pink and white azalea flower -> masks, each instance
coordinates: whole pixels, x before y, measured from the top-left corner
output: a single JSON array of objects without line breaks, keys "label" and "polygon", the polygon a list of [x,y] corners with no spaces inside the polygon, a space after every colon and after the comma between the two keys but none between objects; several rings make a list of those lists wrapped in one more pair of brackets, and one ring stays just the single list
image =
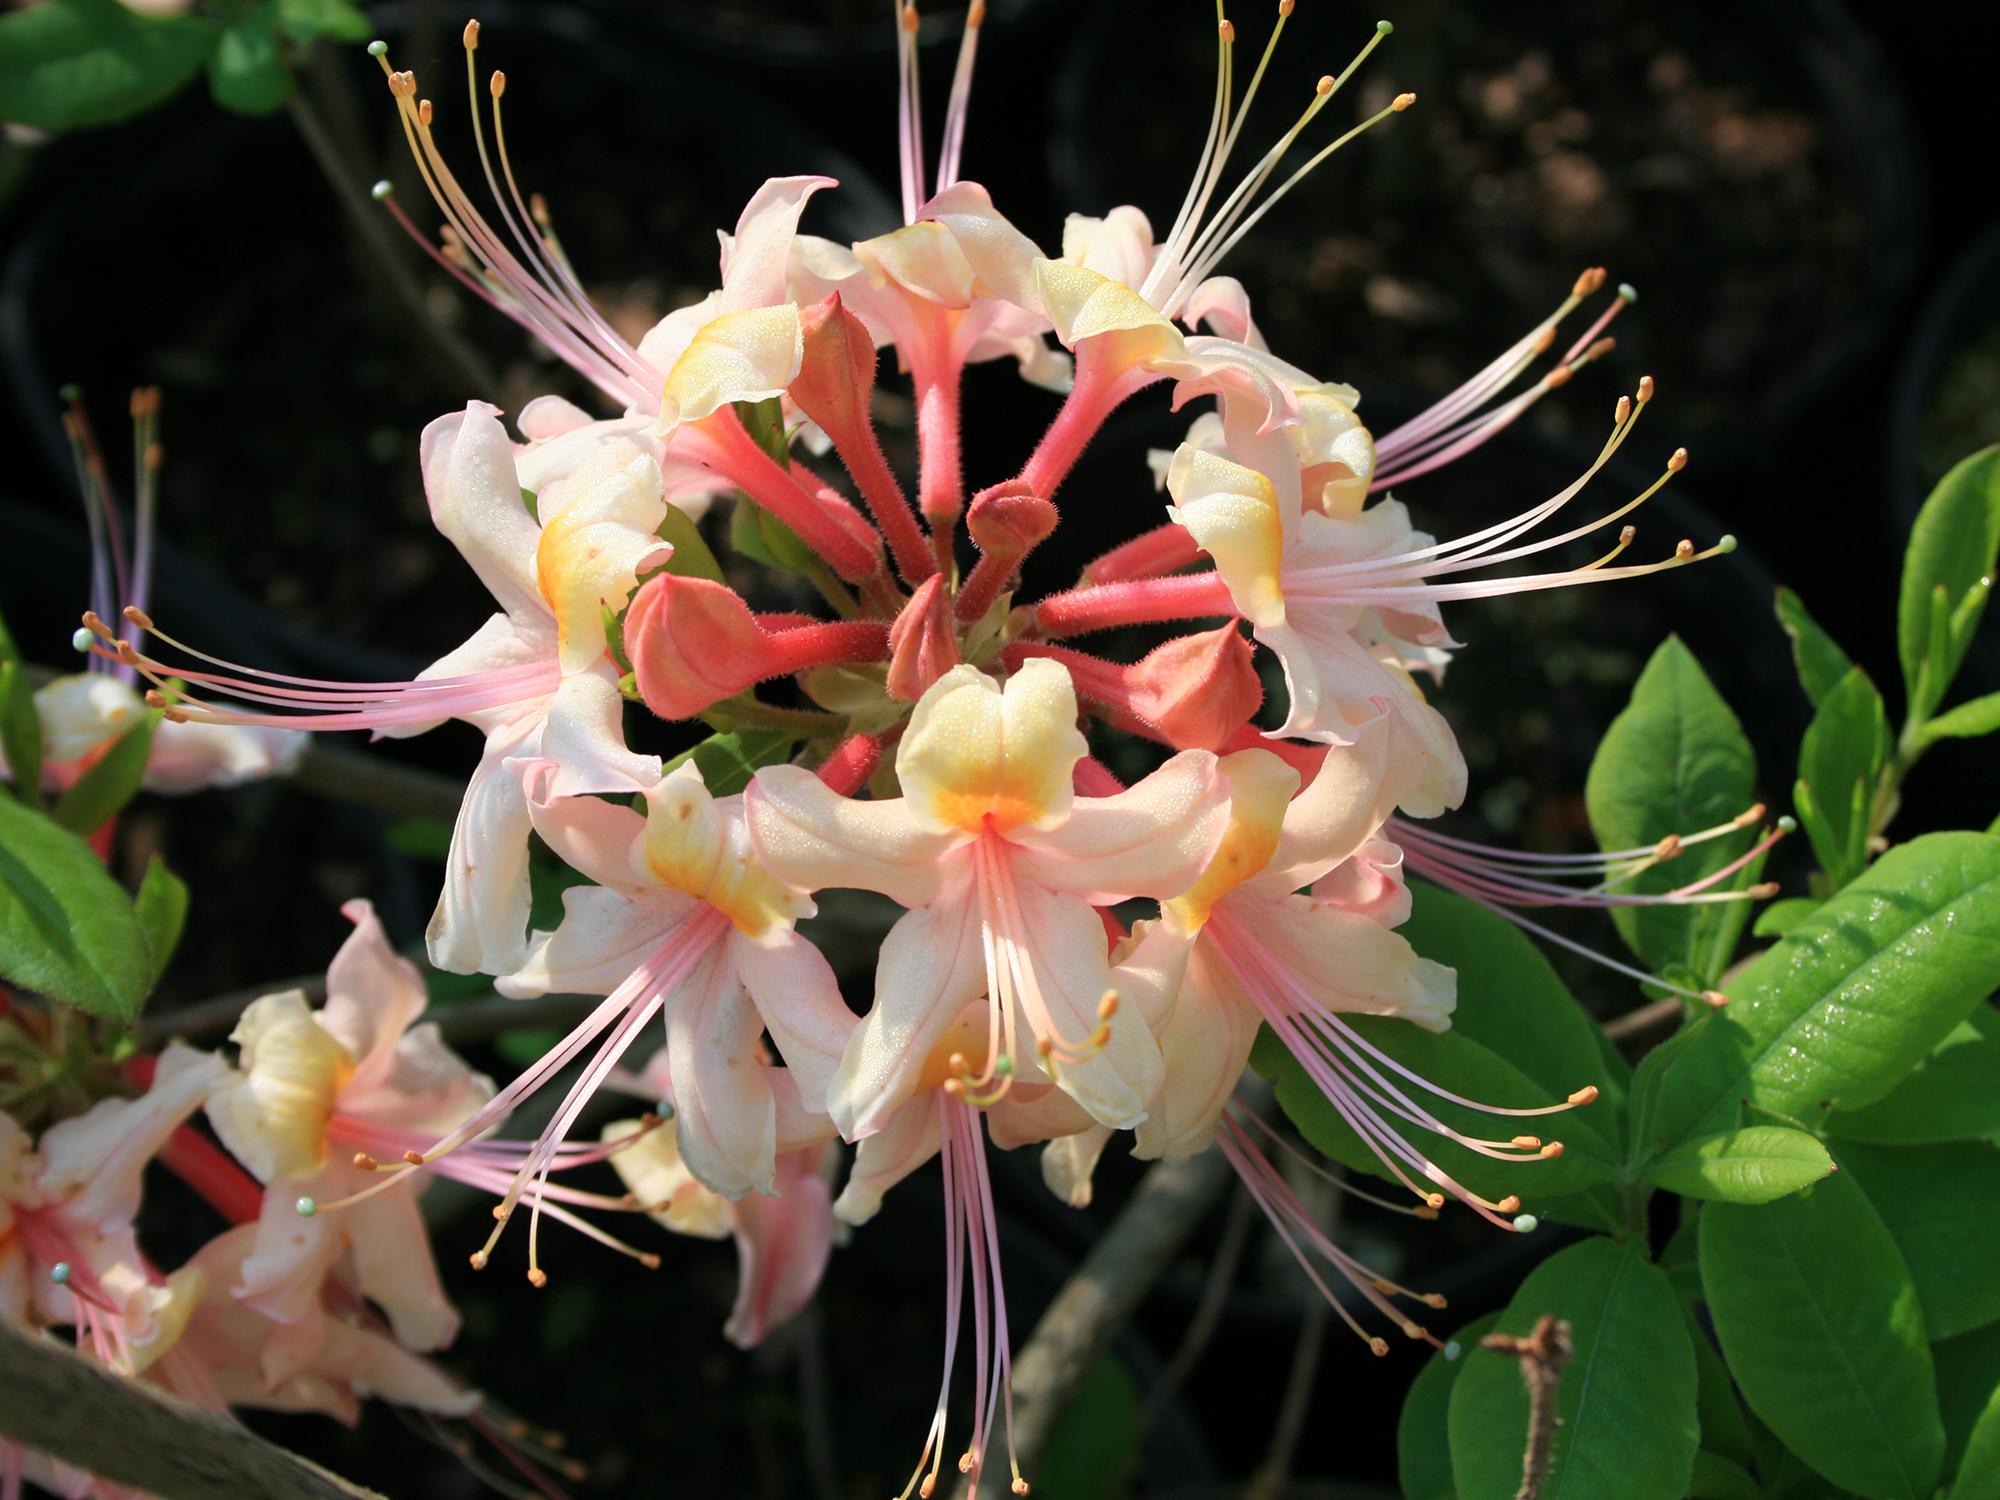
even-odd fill
[{"label": "pink and white azalea flower", "polygon": [[171,1347],[180,1330],[184,1309],[146,1265],[133,1226],[140,1202],[144,1168],[171,1134],[226,1076],[226,1066],[213,1055],[174,1045],[161,1056],[149,1090],[137,1099],[102,1099],[85,1113],[49,1127],[35,1143],[10,1116],[0,1112],[0,1317],[27,1327],[73,1326],[79,1348],[123,1374],[136,1374]]},{"label": "pink and white azalea flower", "polygon": [[[412,1183],[410,1189],[371,1194],[379,1161],[396,1162],[490,1098],[494,1087],[448,1049],[434,1024],[415,1025],[428,1000],[421,974],[392,950],[368,902],[352,900],[342,910],[355,926],[327,969],[327,1001],[315,1012],[299,990],[260,997],[246,1008],[231,1037],[240,1049],[238,1067],[206,1101],[209,1121],[230,1153],[267,1188],[259,1223],[233,1291],[265,1317],[291,1324],[316,1316],[323,1285],[332,1267],[351,1253],[356,1282],[365,1295],[389,1314],[400,1341],[416,1350],[438,1349],[453,1340],[459,1321],[440,1286]],[[318,1210],[356,1194],[366,1194],[340,1212]]]},{"label": "pink and white azalea flower", "polygon": [[651,1218],[676,1234],[707,1239],[733,1238],[738,1256],[738,1291],[723,1334],[739,1348],[749,1349],[804,1308],[816,1292],[831,1253],[834,1236],[832,1197],[823,1170],[830,1125],[820,1116],[815,1140],[795,1146],[780,1140],[771,1195],[753,1194],[731,1201],[701,1183],[682,1158],[672,1119],[649,1128],[637,1120],[618,1121],[604,1127],[603,1142],[619,1148],[610,1160],[627,1187]]},{"label": "pink and white azalea flower", "polygon": [[1170,895],[1190,882],[1226,826],[1226,788],[1208,751],[1184,751],[1127,791],[1108,797],[1078,797],[1071,772],[1086,753],[1070,676],[1057,662],[1028,659],[1005,686],[963,664],[942,676],[920,700],[896,751],[901,798],[854,802],[794,767],[760,770],[744,800],[752,835],[771,870],[800,888],[855,887],[879,891],[909,908],[882,944],[874,1005],[849,1043],[828,1097],[828,1109],[850,1141],[874,1135],[921,1088],[926,1059],[968,1003],[989,996],[988,1069],[1009,1065],[1022,1080],[1049,1075],[1098,1120],[1121,1129],[1142,1120],[1162,1075],[1158,1049],[1141,1016],[1113,1017],[1119,1003],[1096,907],[1138,895]]},{"label": "pink and white azalea flower", "polygon": [[[496,1215],[502,1222],[524,1193],[540,1218],[545,1173],[562,1159],[562,1143],[581,1110],[657,1014],[667,1018],[667,1073],[680,1156],[709,1188],[729,1198],[774,1191],[782,1133],[800,1113],[816,1114],[854,1020],[823,957],[793,929],[812,903],[763,868],[744,833],[740,798],[712,799],[691,761],[647,789],[647,815],[599,798],[550,798],[555,767],[524,766],[537,831],[563,860],[598,883],[564,891],[564,919],[553,932],[539,933],[523,966],[497,983],[503,993],[524,998],[552,992],[603,994],[607,998],[562,1041],[485,1106],[422,1152],[422,1160],[443,1163],[600,1038],[604,1038],[513,1178]],[[759,1067],[759,1039],[768,1029],[788,1067]],[[531,1229],[530,1277],[541,1280]]]},{"label": "pink and white azalea flower", "polygon": [[[566,478],[546,484],[529,514],[510,443],[493,407],[476,402],[426,428],[421,453],[432,517],[502,606],[472,638],[409,682],[341,684],[249,671],[238,674],[162,666],[119,646],[159,682],[170,670],[193,688],[168,711],[172,719],[410,735],[457,717],[484,731],[487,745],[461,804],[429,943],[432,963],[455,972],[500,971],[520,963],[526,951],[529,813],[509,758],[545,756],[560,767],[555,784],[560,795],[638,790],[658,778],[659,758],[631,753],[624,744],[617,667],[608,655],[604,612],[622,610],[642,571],[667,559],[672,549],[655,534],[666,512],[658,467],[635,443],[606,442]],[[265,706],[262,712],[210,705],[210,692]]]}]

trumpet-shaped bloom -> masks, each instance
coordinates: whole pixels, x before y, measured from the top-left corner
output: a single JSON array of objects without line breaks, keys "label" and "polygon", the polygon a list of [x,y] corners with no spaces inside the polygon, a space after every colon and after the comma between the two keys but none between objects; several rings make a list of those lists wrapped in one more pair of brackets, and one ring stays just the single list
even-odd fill
[{"label": "trumpet-shaped bloom", "polygon": [[1367,597],[1344,601],[1326,580],[1378,560],[1423,553],[1432,539],[1414,531],[1401,504],[1389,500],[1343,519],[1282,503],[1271,480],[1260,471],[1186,444],[1175,455],[1166,483],[1175,500],[1168,512],[1212,558],[1237,610],[1249,620],[1257,639],[1277,653],[1285,670],[1290,712],[1276,734],[1343,742],[1386,708],[1394,731],[1396,759],[1424,768],[1409,791],[1405,808],[1421,817],[1434,814],[1463,800],[1466,767],[1451,730],[1377,632],[1385,624],[1394,637],[1428,647],[1446,641],[1434,603],[1398,601],[1373,610]]},{"label": "trumpet-shaped bloom", "polygon": [[648,1129],[639,1121],[625,1120],[604,1127],[603,1141],[621,1147],[611,1159],[622,1180],[649,1216],[672,1232],[697,1238],[734,1240],[738,1258],[738,1291],[723,1334],[740,1348],[750,1348],[805,1307],[816,1292],[831,1253],[834,1234],[833,1199],[822,1171],[824,1138],[778,1150],[771,1196],[751,1195],[731,1201],[706,1186],[691,1172],[679,1151],[674,1123],[670,1120]]},{"label": "trumpet-shaped bloom", "polygon": [[813,905],[766,871],[747,842],[739,798],[712,799],[691,761],[647,789],[647,815],[597,798],[548,798],[553,767],[526,768],[537,831],[563,860],[598,883],[565,891],[563,920],[553,932],[538,934],[525,964],[498,982],[503,993],[528,997],[552,991],[606,995],[606,999],[558,1045],[479,1112],[430,1148],[427,1159],[445,1159],[599,1038],[604,1038],[516,1175],[500,1213],[548,1169],[579,1111],[657,1014],[666,1017],[666,1079],[673,1103],[677,1151],[704,1185],[728,1198],[775,1191],[781,1124],[800,1110],[782,1110],[776,1071],[758,1066],[759,1039],[768,1029],[786,1063],[783,1086],[816,1115],[853,1021],[826,961],[793,928]]},{"label": "trumpet-shaped bloom", "polygon": [[170,1348],[181,1327],[180,1307],[146,1265],[133,1232],[146,1164],[227,1073],[220,1059],[175,1045],[162,1054],[148,1092],[137,1099],[103,1099],[85,1113],[52,1126],[34,1143],[11,1117],[0,1112],[0,1318],[31,1327],[74,1326],[79,1347],[123,1373],[137,1373]]},{"label": "trumpet-shaped bloom", "polygon": [[[212,1092],[207,1116],[226,1147],[269,1190],[235,1291],[262,1314],[287,1324],[313,1316],[329,1269],[351,1252],[357,1284],[365,1295],[388,1312],[400,1341],[414,1349],[435,1349],[451,1342],[459,1324],[438,1279],[413,1190],[370,1193],[378,1161],[397,1162],[491,1098],[494,1087],[447,1048],[434,1024],[415,1024],[426,1003],[426,986],[414,966],[394,953],[368,903],[354,900],[342,909],[355,927],[327,969],[327,1002],[315,1012],[300,991],[263,996],[247,1008],[231,1036],[240,1049],[238,1070]],[[497,1142],[478,1171],[470,1154],[451,1165],[475,1185],[487,1187],[506,1150]],[[359,1201],[333,1212],[336,1201],[359,1194]]]},{"label": "trumpet-shaped bloom", "polygon": [[[529,512],[510,443],[493,407],[475,402],[425,428],[421,457],[432,516],[502,607],[471,638],[410,682],[341,684],[279,676],[176,669],[200,696],[214,691],[267,708],[262,712],[214,707],[193,696],[170,710],[170,717],[319,729],[366,729],[395,736],[420,733],[451,717],[466,720],[486,734],[485,753],[469,780],[455,825],[444,887],[428,934],[432,963],[455,972],[503,971],[520,963],[526,951],[529,812],[509,757],[545,757],[557,765],[558,793],[636,791],[658,779],[658,757],[634,754],[624,744],[617,668],[606,653],[605,611],[621,611],[642,572],[672,554],[656,533],[666,511],[658,466],[636,444],[605,442],[567,477],[546,484]],[[167,668],[148,661],[148,673],[162,682]]]},{"label": "trumpet-shaped bloom", "polygon": [[1071,776],[1086,747],[1076,727],[1077,699],[1065,668],[1045,658],[1026,660],[1004,687],[971,666],[953,668],[924,693],[897,748],[896,770],[904,796],[879,802],[844,799],[802,770],[772,766],[759,772],[744,800],[751,833],[771,870],[799,888],[856,887],[880,891],[908,908],[884,942],[877,965],[875,1004],[847,1045],[827,1105],[847,1139],[873,1136],[922,1087],[925,1061],[968,1003],[988,996],[987,1067],[1012,1066],[1023,1079],[1037,1066],[1102,1122],[1122,1128],[1139,1122],[1161,1080],[1159,1051],[1141,1016],[1121,1016],[1096,906],[1139,895],[1170,896],[1193,879],[1227,824],[1226,788],[1208,751],[1184,751],[1127,791],[1108,797],[1075,796]]}]

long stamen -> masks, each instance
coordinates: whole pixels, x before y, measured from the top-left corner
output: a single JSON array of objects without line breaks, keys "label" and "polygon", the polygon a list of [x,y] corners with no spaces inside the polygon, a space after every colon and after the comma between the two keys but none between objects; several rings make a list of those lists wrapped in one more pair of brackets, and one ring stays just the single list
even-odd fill
[{"label": "long stamen", "polygon": [[964,31],[955,70],[941,147],[936,188],[940,192],[956,184],[968,113],[976,50],[986,14],[986,0],[972,0],[964,25]]},{"label": "long stamen", "polygon": [[921,20],[913,0],[894,0],[897,18],[898,92],[898,110],[902,202],[905,224],[915,224],[919,208],[927,199],[918,74],[917,35]]}]

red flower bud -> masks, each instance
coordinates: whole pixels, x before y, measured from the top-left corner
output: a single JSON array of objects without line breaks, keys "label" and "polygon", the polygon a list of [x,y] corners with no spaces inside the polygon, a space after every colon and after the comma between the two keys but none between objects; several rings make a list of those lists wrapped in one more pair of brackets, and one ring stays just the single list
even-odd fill
[{"label": "red flower bud", "polygon": [[952,622],[950,605],[944,593],[942,575],[933,575],[918,588],[889,630],[890,661],[886,685],[891,696],[914,703],[935,681],[960,662]]},{"label": "red flower bud", "polygon": [[886,627],[870,621],[836,622],[773,631],[757,620],[743,599],[725,586],[705,579],[659,574],[636,593],[624,622],[624,644],[641,696],[654,712],[668,719],[685,719],[764,680],[825,665],[880,660],[888,651]]},{"label": "red flower bud", "polygon": [[1263,701],[1262,684],[1255,669],[1253,649],[1233,623],[1217,629],[1170,640],[1125,671],[1132,713],[1158,727],[1167,742],[1177,748],[1216,749],[1253,716]]}]

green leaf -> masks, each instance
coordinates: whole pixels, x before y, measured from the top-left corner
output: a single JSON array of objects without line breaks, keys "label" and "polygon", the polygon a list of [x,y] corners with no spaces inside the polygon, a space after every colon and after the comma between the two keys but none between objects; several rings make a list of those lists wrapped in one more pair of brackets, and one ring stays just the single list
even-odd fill
[{"label": "green leaf", "polygon": [[786,761],[797,738],[781,731],[737,730],[715,734],[665,763],[664,770],[669,772],[690,760],[697,766],[711,795],[719,797],[733,794],[745,788],[758,768]]},{"label": "green leaf", "polygon": [[1925,835],[1890,851],[1786,938],[1751,962],[1730,986],[1732,1000],[1673,1063],[1661,1082],[1656,1132],[1666,1142],[1732,1129],[1746,1100],[1810,1126],[1836,1108],[1856,1109],[1883,1097],[2000,983],[2000,839],[1968,832]]},{"label": "green leaf", "polygon": [[0,795],[0,978],[110,1020],[130,1021],[150,988],[151,960],[146,938],[129,900],[82,839]]},{"label": "green leaf", "polygon": [[1699,1232],[1702,1275],[1717,1333],[1728,1364],[1752,1409],[1792,1451],[1832,1483],[1884,1500],[1927,1500],[1939,1477],[1944,1439],[1918,1295],[1888,1231],[1856,1182],[1840,1172],[1799,1193],[1758,1207],[1712,1202],[1703,1208]]},{"label": "green leaf", "polygon": [[1498,1313],[1481,1316],[1458,1330],[1449,1341],[1457,1346],[1455,1359],[1442,1350],[1432,1352],[1408,1389],[1399,1416],[1397,1431],[1398,1476],[1404,1500],[1456,1500],[1448,1439],[1449,1398],[1465,1362],[1464,1356],[1498,1323]]},{"label": "green leaf", "polygon": [[[1600,847],[1609,850],[1653,845],[1670,834],[1692,834],[1736,817],[1751,804],[1756,763],[1738,721],[1682,642],[1672,637],[1660,646],[1634,686],[1630,704],[1611,724],[1591,765],[1585,791],[1587,811]],[[1715,934],[1748,913],[1726,914],[1727,904],[1613,908],[1613,922],[1629,947],[1656,971],[1676,962],[1691,965],[1709,985],[1717,975],[1703,970],[1713,956]],[[1748,832],[1709,840],[1621,885],[1621,889],[1640,894],[1663,892],[1721,869],[1746,848]]]},{"label": "green leaf", "polygon": [[1959,1471],[1972,1432],[1983,1418],[1986,1408],[2000,1392],[2000,1325],[1991,1325],[1975,1332],[1932,1344],[1932,1354],[1946,1437],[1944,1470],[1948,1473]]},{"label": "green leaf", "polygon": [[1914,1145],[2000,1136],[2000,1012],[1983,1004],[1944,1038],[1887,1096],[1863,1108],[1834,1112],[1825,1122],[1827,1129],[1845,1139],[1884,1145]]},{"label": "green leaf", "polygon": [[[1499,1331],[1525,1336],[1540,1315],[1551,1314],[1570,1321],[1575,1353],[1557,1388],[1558,1425],[1542,1500],[1681,1500],[1687,1493],[1698,1443],[1696,1365],[1683,1316],[1663,1273],[1647,1262],[1642,1246],[1593,1237],[1553,1255],[1528,1276],[1498,1320]],[[1512,1500],[1521,1484],[1528,1402],[1515,1357],[1474,1347],[1449,1397],[1449,1439],[1458,1500]]]},{"label": "green leaf", "polygon": [[658,535],[673,547],[673,552],[663,571],[676,576],[695,577],[720,584],[726,582],[721,567],[693,519],[677,507],[669,505],[665,516],[658,529]]},{"label": "green leaf", "polygon": [[1917,1291],[1928,1335],[1939,1340],[2000,1321],[2000,1267],[1995,1266],[1992,1247],[2000,1241],[2000,1151],[1982,1141],[1911,1147],[1840,1146],[1839,1165],[1858,1182],[1895,1241]]},{"label": "green leaf", "polygon": [[1927,722],[1923,730],[1923,738],[1928,742],[1946,738],[1971,738],[1982,737],[2000,731],[2000,693],[1993,693],[1969,701]]},{"label": "green leaf", "polygon": [[0,663],[0,754],[4,756],[17,795],[31,807],[40,808],[43,804],[41,785],[42,767],[42,732],[31,686],[21,661],[10,659]]},{"label": "green leaf", "polygon": [[1791,639],[1795,663],[1801,683],[1810,701],[1817,705],[1853,665],[1846,653],[1814,620],[1796,593],[1784,586],[1776,590],[1776,613],[1783,629]]},{"label": "green leaf", "polygon": [[1121,1360],[1107,1353],[1093,1365],[1068,1403],[1033,1478],[1033,1493],[1055,1500],[1090,1500],[1109,1495],[1137,1438],[1142,1405],[1139,1388]]},{"label": "green leaf", "polygon": [[150,859],[134,903],[135,916],[146,939],[150,962],[148,992],[156,987],[169,964],[181,938],[189,905],[188,887],[166,865],[157,853]]},{"label": "green leaf", "polygon": [[124,808],[139,791],[151,750],[152,739],[162,714],[151,710],[124,732],[58,799],[51,815],[60,826],[82,835],[89,836]]},{"label": "green leaf", "polygon": [[1688,1495],[1690,1500],[1762,1500],[1763,1492],[1752,1477],[1741,1465],[1714,1453],[1702,1450],[1696,1454]]},{"label": "green leaf", "polygon": [[278,27],[289,40],[304,45],[322,37],[341,42],[361,42],[372,34],[369,20],[363,11],[346,0],[277,0]]},{"label": "green leaf", "polygon": [[1947,1500],[2000,1500],[2000,1390],[1996,1390],[1979,1417],[1968,1440],[1960,1467],[1948,1493]]},{"label": "green leaf", "polygon": [[1780,938],[1787,935],[1824,903],[1817,897],[1791,897],[1773,901],[1762,909],[1752,929],[1754,936]]},{"label": "green leaf", "polygon": [[1659,1126],[1659,1108],[1667,1077],[1681,1058],[1696,1047],[1716,1022],[1717,1011],[1706,1009],[1645,1055],[1637,1071],[1632,1088],[1632,1107],[1627,1159],[1629,1172],[1642,1172],[1650,1158],[1670,1142]]},{"label": "green leaf", "polygon": [[193,16],[158,18],[139,15],[113,0],[52,0],[0,17],[0,119],[57,131],[108,123],[141,112],[172,95],[199,71],[215,37],[212,22]]},{"label": "green leaf", "polygon": [[[1925,718],[1941,702],[1972,638],[2000,549],[2000,448],[1988,448],[1963,460],[1948,473],[1926,501],[1912,529],[1901,580],[1898,615],[1899,656],[1914,718]],[[1939,660],[1926,660],[1940,654],[1933,647],[1933,599],[1940,589],[1950,622]]]},{"label": "green leaf", "polygon": [[1826,1148],[1812,1135],[1788,1127],[1755,1125],[1679,1143],[1653,1162],[1647,1177],[1659,1188],[1699,1199],[1742,1204],[1761,1204],[1797,1191],[1835,1170]]},{"label": "green leaf", "polygon": [[293,80],[280,55],[278,36],[279,17],[273,6],[256,6],[226,27],[207,63],[211,93],[216,103],[238,114],[266,115],[282,107],[292,92]]},{"label": "green leaf", "polygon": [[1821,702],[1801,744],[1794,804],[1819,862],[1833,889],[1843,886],[1865,867],[1874,794],[1891,746],[1887,718],[1881,696],[1859,667],[1852,669]]},{"label": "green leaf", "polygon": [[1707,1330],[1699,1324],[1692,1306],[1682,1306],[1696,1360],[1698,1379],[1697,1409],[1703,1448],[1741,1464],[1753,1464],[1756,1458],[1754,1441],[1727,1367]]},{"label": "green leaf", "polygon": [[1703,1301],[1698,1264],[1698,1224],[1701,1205],[1697,1200],[1680,1199],[1676,1204],[1678,1224],[1661,1251],[1657,1262],[1679,1295],[1691,1305]]},{"label": "green leaf", "polygon": [[818,565],[818,558],[800,537],[786,524],[746,498],[740,498],[731,511],[730,544],[739,554],[763,565],[793,572],[805,572]]}]

